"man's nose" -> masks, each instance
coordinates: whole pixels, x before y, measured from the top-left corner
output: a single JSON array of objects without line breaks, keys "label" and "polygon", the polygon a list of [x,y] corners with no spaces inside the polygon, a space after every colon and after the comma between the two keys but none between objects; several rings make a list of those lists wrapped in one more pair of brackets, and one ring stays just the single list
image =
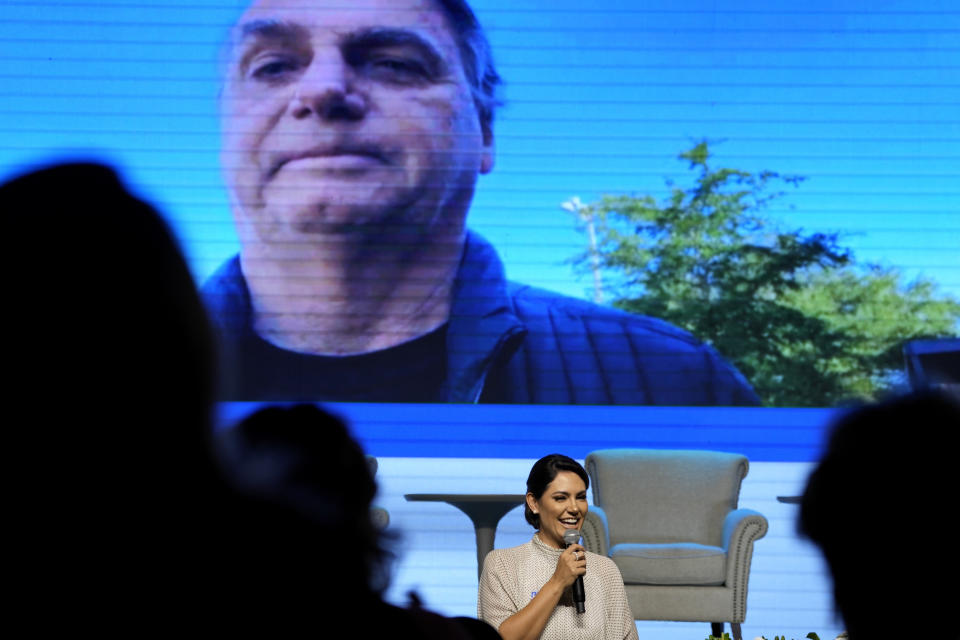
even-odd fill
[{"label": "man's nose", "polygon": [[300,118],[314,115],[324,120],[348,120],[353,121],[362,119],[367,112],[367,100],[356,91],[354,70],[338,55],[314,58],[297,83],[296,92],[291,103],[291,110],[294,116]]}]

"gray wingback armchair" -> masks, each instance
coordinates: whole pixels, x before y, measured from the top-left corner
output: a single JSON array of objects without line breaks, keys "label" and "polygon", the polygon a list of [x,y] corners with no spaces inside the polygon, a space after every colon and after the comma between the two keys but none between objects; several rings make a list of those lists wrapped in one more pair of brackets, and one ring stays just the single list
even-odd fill
[{"label": "gray wingback armchair", "polygon": [[612,449],[594,451],[587,456],[585,465],[591,479],[593,502],[582,527],[585,548],[612,558],[622,573],[629,602],[636,620],[709,621],[712,635],[721,636],[724,622],[729,622],[735,639],[741,639],[740,624],[745,620],[748,580],[754,541],[764,536],[768,527],[766,518],[756,511],[737,508],[741,482],[749,470],[746,456],[710,451],[674,450]]}]

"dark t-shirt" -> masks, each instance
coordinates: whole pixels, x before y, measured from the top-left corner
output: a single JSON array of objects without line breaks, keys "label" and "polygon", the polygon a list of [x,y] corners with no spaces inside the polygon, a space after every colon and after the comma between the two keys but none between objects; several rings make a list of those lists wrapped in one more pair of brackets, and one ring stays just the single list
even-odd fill
[{"label": "dark t-shirt", "polygon": [[323,356],[304,354],[279,348],[255,335],[249,335],[236,356],[241,360],[235,364],[243,372],[238,397],[255,397],[262,400],[289,401],[293,400],[347,402],[436,402],[442,400],[442,389],[446,375],[446,323],[437,329],[416,339],[380,351],[348,356]]}]

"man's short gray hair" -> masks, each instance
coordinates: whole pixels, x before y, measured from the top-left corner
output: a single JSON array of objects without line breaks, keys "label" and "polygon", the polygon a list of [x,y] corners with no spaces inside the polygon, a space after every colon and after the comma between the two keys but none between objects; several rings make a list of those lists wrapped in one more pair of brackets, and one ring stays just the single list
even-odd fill
[{"label": "man's short gray hair", "polygon": [[452,28],[459,50],[464,70],[470,85],[481,123],[485,132],[491,132],[495,108],[502,104],[498,96],[498,88],[502,82],[494,66],[491,47],[486,35],[475,14],[465,0],[435,0],[446,16]]}]

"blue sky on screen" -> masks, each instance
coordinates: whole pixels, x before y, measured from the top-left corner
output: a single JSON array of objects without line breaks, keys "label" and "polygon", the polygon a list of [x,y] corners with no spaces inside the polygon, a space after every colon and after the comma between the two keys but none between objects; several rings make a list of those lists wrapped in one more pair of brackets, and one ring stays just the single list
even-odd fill
[{"label": "blue sky on screen", "polygon": [[[478,0],[473,4],[489,33],[505,87],[506,106],[496,115],[497,168],[482,179],[469,222],[498,246],[511,278],[578,296],[590,296],[588,278],[576,276],[565,259],[583,249],[585,240],[559,204],[575,195],[588,202],[605,193],[664,194],[666,178],[685,180],[688,172],[675,156],[700,138],[717,139],[715,163],[753,171],[767,169],[808,178],[769,211],[786,226],[840,233],[859,258],[902,268],[910,278],[923,273],[960,298],[960,7],[951,0],[813,0],[800,5],[784,0],[650,1]],[[218,168],[217,49],[242,3],[231,0],[145,0],[4,2],[0,7],[0,177],[58,157],[94,157],[121,165],[129,182],[170,216],[201,280],[237,248]]]}]

